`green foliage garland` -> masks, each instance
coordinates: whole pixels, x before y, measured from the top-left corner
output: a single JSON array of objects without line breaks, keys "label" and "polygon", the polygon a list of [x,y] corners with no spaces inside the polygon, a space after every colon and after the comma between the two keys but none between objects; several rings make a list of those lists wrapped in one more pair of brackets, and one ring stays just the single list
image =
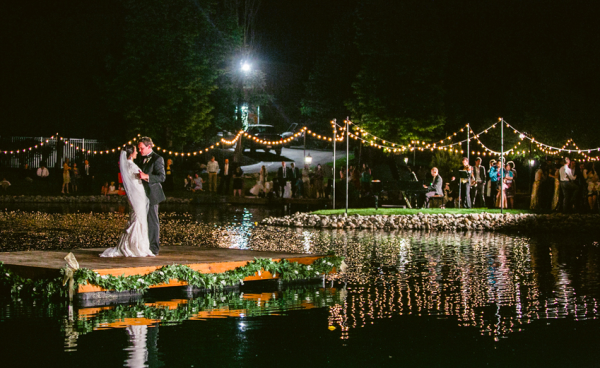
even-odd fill
[{"label": "green foliage garland", "polygon": [[[215,290],[230,286],[242,284],[244,278],[266,271],[278,276],[284,281],[289,281],[319,277],[329,273],[335,268],[339,268],[344,257],[330,256],[318,259],[310,265],[306,265],[282,259],[279,263],[267,258],[254,260],[243,266],[221,273],[203,273],[196,271],[185,265],[172,265],[164,266],[149,274],[125,276],[101,275],[90,269],[81,268],[74,271],[74,286],[90,284],[118,292],[132,290],[144,291],[152,286],[166,283],[173,279],[186,282],[191,286]],[[35,280],[27,279],[15,274],[0,261],[0,285],[10,288],[12,294],[38,297],[43,296],[48,297],[56,295],[64,296],[68,294],[61,278],[57,278],[49,280]],[[65,267],[60,272],[65,275]]]}]

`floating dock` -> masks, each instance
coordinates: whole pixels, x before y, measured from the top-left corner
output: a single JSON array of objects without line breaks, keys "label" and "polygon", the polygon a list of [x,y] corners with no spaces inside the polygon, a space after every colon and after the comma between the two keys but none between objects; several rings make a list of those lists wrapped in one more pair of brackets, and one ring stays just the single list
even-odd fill
[{"label": "floating dock", "polygon": [[[48,251],[0,252],[0,261],[13,272],[19,276],[32,279],[55,278],[60,276],[60,269],[65,267],[66,262],[64,258],[70,251],[74,254],[81,268],[91,269],[101,275],[125,276],[138,275],[146,275],[162,267],[175,264],[188,266],[194,270],[203,273],[221,273],[243,266],[257,258],[270,258],[276,261],[283,259],[293,262],[308,265],[325,256],[317,256],[310,254],[304,254],[213,248],[205,248],[189,246],[163,246],[160,251],[160,255],[156,257],[133,258],[129,257],[103,258],[98,256],[106,249],[94,248]],[[96,293],[103,294],[109,291],[98,286],[88,284],[78,286],[77,293],[81,295],[87,293]],[[279,278],[274,276],[269,272],[265,271],[245,278],[244,281],[270,280]],[[186,286],[186,282],[171,279],[168,283],[150,286],[152,288]]]}]

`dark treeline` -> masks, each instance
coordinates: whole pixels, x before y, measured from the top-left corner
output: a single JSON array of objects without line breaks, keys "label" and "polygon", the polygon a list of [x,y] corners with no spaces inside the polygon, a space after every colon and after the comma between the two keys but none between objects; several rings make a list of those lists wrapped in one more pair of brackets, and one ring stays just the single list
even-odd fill
[{"label": "dark treeline", "polygon": [[[238,129],[235,108],[243,100],[261,105],[264,121],[283,127],[289,123],[312,124],[315,130],[329,131],[329,119],[349,117],[379,135],[400,143],[416,139],[439,139],[470,122],[475,130],[488,126],[500,116],[540,140],[560,146],[571,137],[582,147],[599,146],[599,74],[596,69],[600,54],[600,31],[593,1],[531,0],[432,1],[336,0],[321,1],[177,0],[107,0],[99,2],[15,2],[2,11],[3,49],[2,70],[5,93],[1,103],[4,134],[45,135],[56,131],[73,136],[121,139],[138,132],[158,136],[172,148],[201,141],[219,129]],[[252,57],[263,74],[248,87],[236,71],[242,57]],[[248,22],[247,4],[258,7],[255,23]]]}]

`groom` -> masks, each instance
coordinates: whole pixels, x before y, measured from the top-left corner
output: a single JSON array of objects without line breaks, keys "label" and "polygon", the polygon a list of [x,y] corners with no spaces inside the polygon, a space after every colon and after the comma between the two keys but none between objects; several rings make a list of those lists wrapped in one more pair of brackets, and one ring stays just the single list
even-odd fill
[{"label": "groom", "polygon": [[155,255],[159,255],[159,226],[158,211],[159,203],[166,199],[162,189],[161,183],[165,182],[166,176],[164,164],[164,159],[152,150],[153,143],[150,137],[142,137],[138,145],[140,153],[143,158],[141,165],[140,179],[142,179],[146,194],[149,200],[148,219],[148,230],[150,249]]}]

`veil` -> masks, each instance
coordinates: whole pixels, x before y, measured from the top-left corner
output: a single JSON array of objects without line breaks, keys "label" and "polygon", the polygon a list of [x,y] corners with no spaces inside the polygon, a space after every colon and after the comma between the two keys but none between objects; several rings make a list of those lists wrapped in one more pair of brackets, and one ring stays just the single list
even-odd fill
[{"label": "veil", "polygon": [[124,149],[121,152],[119,163],[121,176],[124,187],[128,197],[132,191],[134,183],[129,172],[129,163],[127,159],[127,153]]}]

